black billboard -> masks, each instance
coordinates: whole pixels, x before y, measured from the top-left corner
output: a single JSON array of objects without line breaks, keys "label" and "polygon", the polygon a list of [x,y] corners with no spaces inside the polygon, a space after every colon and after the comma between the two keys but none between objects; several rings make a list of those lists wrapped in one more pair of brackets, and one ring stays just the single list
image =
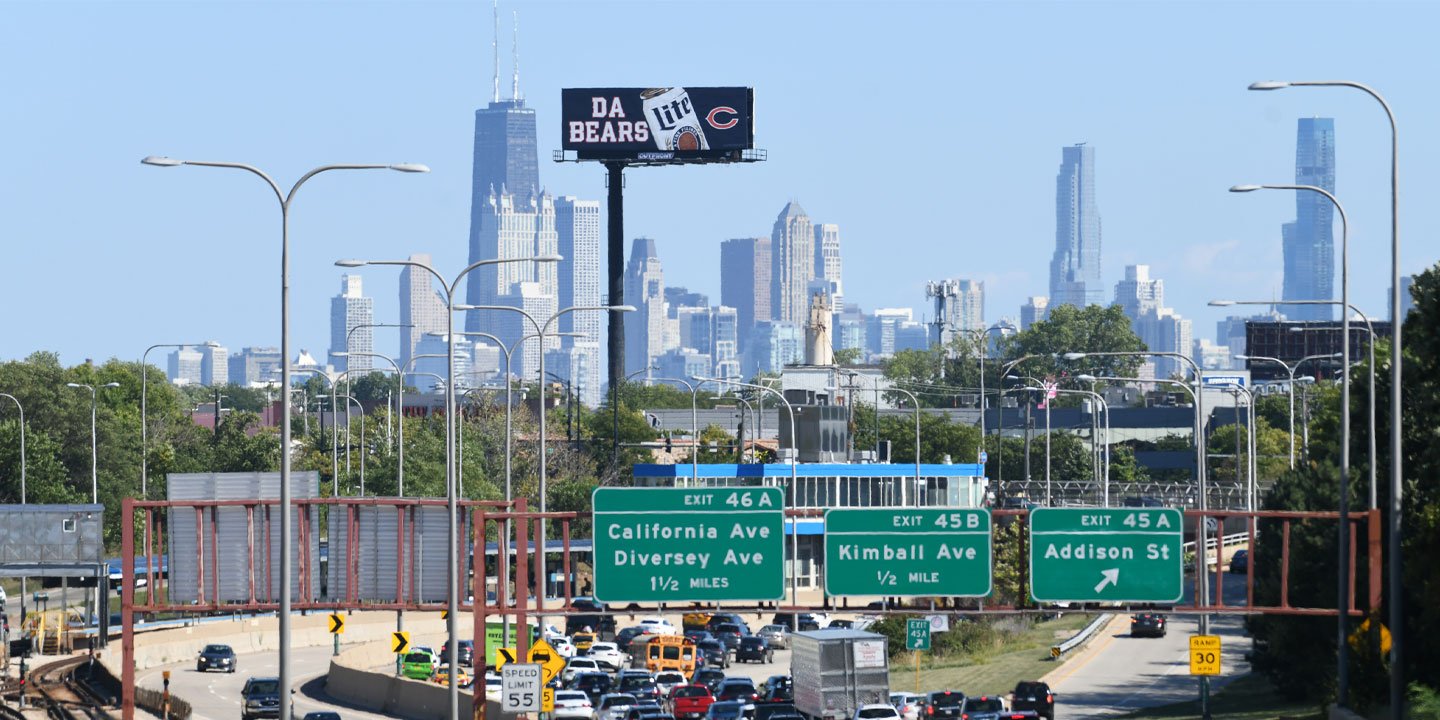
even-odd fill
[{"label": "black billboard", "polygon": [[562,90],[562,149],[576,152],[579,159],[627,159],[643,161],[670,161],[739,159],[742,152],[753,148],[753,89],[744,87],[660,87],[656,88],[583,88]]}]

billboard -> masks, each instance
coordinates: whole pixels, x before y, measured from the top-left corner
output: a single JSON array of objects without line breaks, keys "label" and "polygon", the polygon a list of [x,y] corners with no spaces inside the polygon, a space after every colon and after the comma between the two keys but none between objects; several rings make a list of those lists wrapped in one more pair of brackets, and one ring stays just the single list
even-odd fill
[{"label": "billboard", "polygon": [[659,87],[655,88],[583,88],[562,90],[562,150],[575,151],[581,160],[634,160],[646,162],[676,162],[739,159],[742,152],[753,148],[753,89],[745,87]]}]

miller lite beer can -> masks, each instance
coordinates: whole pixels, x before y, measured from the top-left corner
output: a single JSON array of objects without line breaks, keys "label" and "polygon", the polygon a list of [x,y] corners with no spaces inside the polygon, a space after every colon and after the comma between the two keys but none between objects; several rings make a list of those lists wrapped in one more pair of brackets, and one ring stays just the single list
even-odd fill
[{"label": "miller lite beer can", "polygon": [[641,93],[645,117],[658,149],[670,151],[692,151],[709,149],[706,139],[688,93],[683,87],[649,89]]}]

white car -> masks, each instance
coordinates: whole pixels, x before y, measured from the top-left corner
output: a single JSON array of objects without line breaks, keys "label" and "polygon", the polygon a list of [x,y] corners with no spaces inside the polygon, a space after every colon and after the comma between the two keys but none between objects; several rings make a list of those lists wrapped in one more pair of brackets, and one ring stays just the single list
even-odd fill
[{"label": "white car", "polygon": [[655,682],[659,690],[662,698],[668,698],[672,690],[676,687],[687,684],[687,680],[684,674],[678,671],[671,670],[658,672],[655,676]]},{"label": "white car", "polygon": [[659,634],[677,634],[678,632],[674,625],[668,620],[663,617],[656,616],[647,617],[641,618],[638,625],[648,633]]},{"label": "white car", "polygon": [[608,693],[601,696],[599,704],[593,708],[593,720],[622,720],[631,708],[636,705],[636,698],[628,693]]},{"label": "white car", "polygon": [[898,712],[902,720],[918,720],[921,712],[921,706],[924,700],[924,696],[916,693],[906,692],[892,692],[889,697],[890,703]]},{"label": "white car", "polygon": [[553,649],[561,656],[567,658],[573,657],[577,652],[575,647],[568,637],[563,636],[551,639],[549,642]]},{"label": "white car", "polygon": [[607,667],[612,671],[619,670],[627,665],[627,657],[615,642],[594,642],[586,655],[600,664],[602,668]]},{"label": "white car", "polygon": [[488,701],[500,702],[502,697],[503,683],[502,677],[498,674],[494,673],[486,673],[485,678],[485,694]]},{"label": "white car", "polygon": [[550,716],[555,720],[569,719],[582,720],[590,720],[593,711],[592,704],[587,694],[581,691],[571,690],[557,690],[554,695],[554,710]]},{"label": "white car", "polygon": [[562,683],[567,685],[573,681],[575,677],[581,673],[588,672],[604,672],[595,659],[590,657],[580,656],[578,657],[572,657],[568,660],[567,664],[560,674],[560,679]]},{"label": "white car", "polygon": [[567,636],[555,624],[545,624],[543,631],[544,638],[549,642],[553,641],[558,638],[564,638]]},{"label": "white car", "polygon": [[440,663],[440,656],[433,648],[425,646],[414,646],[410,652],[425,652],[431,656],[432,674],[437,671]]},{"label": "white car", "polygon": [[891,705],[882,703],[875,704],[865,704],[858,708],[853,716],[853,720],[900,720],[901,716],[895,707]]}]

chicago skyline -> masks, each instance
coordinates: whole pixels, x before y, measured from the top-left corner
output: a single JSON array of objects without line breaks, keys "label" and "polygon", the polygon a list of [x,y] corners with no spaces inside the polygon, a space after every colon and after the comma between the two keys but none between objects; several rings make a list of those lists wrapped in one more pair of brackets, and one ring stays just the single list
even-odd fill
[{"label": "chicago skyline", "polygon": [[[1335,297],[1334,206],[1329,199],[1318,193],[1307,191],[1294,191],[1295,221],[1282,225],[1282,244],[1284,256],[1284,273],[1282,298],[1286,300],[1327,300]],[[1300,118],[1297,123],[1297,135],[1295,157],[1295,184],[1319,187],[1331,193],[1335,192],[1336,180],[1334,120],[1330,118]],[[1281,305],[1279,310],[1292,320],[1331,320],[1335,310],[1329,305]]]},{"label": "chicago skyline", "polygon": [[1051,308],[1068,304],[1080,307],[1104,302],[1104,289],[1101,285],[1101,223],[1095,196],[1095,147],[1083,144],[1062,148],[1062,160],[1056,180],[1055,214],[1056,218],[1055,248],[1050,267],[1049,304]]}]

